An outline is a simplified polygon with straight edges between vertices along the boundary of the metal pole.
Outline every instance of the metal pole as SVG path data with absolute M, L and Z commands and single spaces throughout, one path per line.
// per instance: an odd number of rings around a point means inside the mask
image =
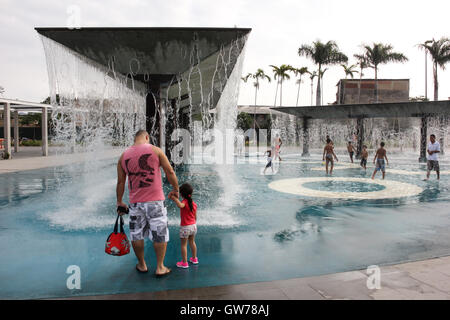
M 427 160 L 426 156 L 427 138 L 427 133 L 428 117 L 425 115 L 424 114 L 421 118 L 421 128 L 420 147 L 420 153 L 419 162 L 426 162 Z
M 357 150 L 355 158 L 357 159 L 361 159 L 362 147 L 364 140 L 364 118 L 360 117 L 361 118 L 357 118 L 357 139 L 358 137 L 357 145 Z
M 20 140 L 19 133 L 19 115 L 17 109 L 14 113 L 14 151 L 16 154 L 19 150 L 19 138 Z
M 427 51 L 425 51 L 425 100 L 427 100 Z
M 303 117 L 303 129 L 302 127 L 303 135 L 303 151 L 301 156 L 303 157 L 307 157 L 310 155 L 309 152 L 309 131 L 308 133 L 309 125 L 309 121 L 307 117 Z
M 41 127 L 42 133 L 42 152 L 43 156 L 48 156 L 48 119 L 47 108 L 43 106 L 42 111 Z
M 11 152 L 11 122 L 10 109 L 10 105 L 9 103 L 5 103 L 4 108 L 4 150 L 7 155 L 9 155 L 9 159 L 13 158 L 12 157 Z

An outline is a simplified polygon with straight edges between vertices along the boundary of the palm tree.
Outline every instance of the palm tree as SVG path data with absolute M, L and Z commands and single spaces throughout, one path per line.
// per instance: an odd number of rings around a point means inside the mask
M 375 69 L 375 90 L 376 102 L 378 102 L 378 66 L 381 64 L 385 64 L 389 62 L 400 62 L 402 63 L 408 61 L 407 57 L 401 53 L 393 52 L 393 46 L 389 44 L 377 43 L 373 43 L 372 46 L 366 45 L 363 46 L 364 50 L 363 56 L 364 55 L 370 67 Z
M 296 83 L 298 84 L 298 89 L 296 102 L 296 106 L 298 106 L 299 95 L 300 93 L 300 88 L 302 80 L 302 76 L 306 73 L 308 73 L 308 71 L 307 67 L 302 67 L 299 69 L 295 69 L 293 70 L 296 76 L 300 76 L 299 77 Z
M 250 73 L 248 73 L 245 77 L 241 78 L 243 79 L 245 83 L 250 77 L 254 79 L 255 79 L 254 85 L 255 89 L 255 99 L 254 106 L 255 104 L 254 113 L 254 118 L 253 129 L 255 129 L 256 123 L 256 111 L 257 99 L 257 95 L 259 88 L 260 83 L 259 80 L 265 80 L 265 79 L 271 82 L 271 78 L 267 75 L 264 73 L 263 69 L 258 68 L 254 74 Z
M 358 66 L 360 70 L 359 73 L 360 76 L 358 88 L 358 103 L 360 103 L 361 92 L 361 88 L 362 76 L 364 75 L 363 72 L 364 69 L 368 68 L 369 65 L 368 64 L 366 57 L 363 55 L 358 54 L 354 54 L 354 56 L 357 60 L 358 62 Z
M 354 73 L 358 73 L 358 71 L 357 70 L 353 70 L 358 66 L 355 64 L 349 66 L 345 64 L 341 64 L 342 68 L 343 67 L 345 74 L 345 79 L 347 79 L 349 75 L 353 79 L 354 77 Z
M 422 44 L 419 44 L 419 47 L 430 53 L 433 63 L 434 92 L 434 101 L 438 100 L 438 66 L 445 70 L 445 65 L 450 62 L 450 39 L 443 37 L 437 41 L 433 38 L 434 39 L 426 41 Z M 441 149 L 441 154 L 444 154 L 444 135 L 442 134 L 440 139 Z M 447 121 L 445 116 L 440 122 L 441 131 L 443 132 Z
M 308 71 L 309 76 L 310 74 L 311 86 L 311 107 L 313 104 L 313 82 L 315 77 L 317 77 L 317 73 L 316 71 L 310 72 Z
M 348 60 L 347 56 L 339 50 L 337 44 L 333 41 L 328 41 L 327 43 L 323 43 L 320 41 L 316 41 L 311 45 L 302 45 L 298 50 L 299 56 L 305 56 L 313 60 L 314 63 L 318 65 L 318 80 L 316 94 L 316 105 L 321 105 L 321 84 L 322 66 L 327 65 L 332 65 L 340 63 L 347 62 Z
M 323 105 L 323 95 L 324 97 L 323 90 L 324 92 L 323 87 L 324 87 L 323 84 L 324 73 L 329 69 L 327 68 L 324 69 L 320 71 L 318 71 L 318 75 L 320 76 L 321 86 L 321 91 L 322 89 L 321 96 L 321 105 Z
M 282 65 L 278 67 L 274 65 L 269 66 L 273 68 L 274 78 L 274 79 L 278 79 L 277 84 L 277 89 L 275 97 L 275 106 L 276 104 L 276 100 L 278 89 L 278 85 L 280 85 L 280 106 L 282 106 L 282 88 L 283 82 L 285 79 L 289 80 L 290 78 L 288 72 L 294 71 L 293 67 L 289 65 L 282 64 Z
M 341 64 L 342 68 L 343 67 L 345 74 L 345 79 L 347 79 L 349 75 L 353 79 L 354 77 L 354 73 L 358 73 L 358 71 L 357 70 L 353 70 L 358 66 L 355 64 L 349 66 L 346 64 Z M 345 83 L 343 83 L 342 86 L 343 95 L 342 96 L 345 103 Z
M 443 37 L 441 39 L 437 40 L 434 39 L 426 41 L 423 43 L 418 45 L 419 47 L 429 53 L 430 53 L 433 63 L 434 90 L 434 100 L 438 100 L 438 76 L 437 74 L 438 70 L 438 66 L 445 70 L 445 65 L 450 62 L 450 39 Z

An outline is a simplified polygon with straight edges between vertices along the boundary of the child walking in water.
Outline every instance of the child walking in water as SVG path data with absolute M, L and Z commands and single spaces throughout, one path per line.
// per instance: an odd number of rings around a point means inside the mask
M 381 141 L 380 146 L 380 147 L 376 152 L 376 153 L 373 161 L 374 165 L 376 160 L 376 166 L 372 176 L 372 179 L 374 179 L 376 172 L 380 170 L 382 171 L 382 176 L 383 180 L 385 177 L 385 161 L 386 159 L 386 164 L 388 164 L 388 160 L 386 154 L 386 149 L 384 149 L 385 143 Z
M 264 153 L 267 154 L 267 163 L 265 168 L 263 172 L 264 175 L 265 173 L 267 168 L 270 167 L 272 171 L 272 173 L 274 172 L 273 168 L 272 159 L 272 152 L 273 148 L 272 150 L 268 150 Z
M 364 168 L 366 170 L 368 155 L 367 146 L 365 145 L 362 146 L 361 159 L 360 166 Z
M 347 147 L 348 152 L 350 157 L 351 163 L 355 163 L 353 161 L 353 157 L 355 150 L 354 146 L 353 146 L 351 141 L 349 141 Z
M 333 156 L 338 162 L 338 159 L 334 152 L 333 144 L 331 140 L 332 139 L 327 138 L 326 143 L 327 143 L 325 147 L 324 146 L 323 159 L 324 162 L 326 158 L 326 173 L 328 176 L 328 164 L 331 162 L 330 176 L 332 174 L 334 163 Z
M 181 185 L 179 189 L 180 193 L 183 198 L 181 203 L 178 198 L 172 195 L 171 198 L 176 204 L 179 209 L 180 207 L 180 215 L 181 219 L 180 228 L 181 249 L 182 261 L 177 262 L 176 266 L 180 268 L 188 268 L 189 266 L 187 259 L 187 246 L 188 240 L 192 255 L 192 257 L 188 260 L 193 264 L 198 264 L 197 251 L 195 240 L 195 236 L 197 232 L 196 219 L 197 205 L 192 199 L 193 188 L 190 184 L 186 183 Z

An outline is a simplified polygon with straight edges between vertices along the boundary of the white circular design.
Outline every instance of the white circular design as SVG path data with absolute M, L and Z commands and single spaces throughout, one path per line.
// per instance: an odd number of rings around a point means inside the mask
M 399 169 L 391 169 L 388 167 L 386 167 L 386 173 L 398 174 L 405 175 L 426 175 L 426 171 L 411 171 Z M 352 168 L 361 168 L 360 165 L 356 166 L 353 165 L 349 166 L 336 166 L 336 163 L 332 170 L 342 170 Z M 325 171 L 325 166 L 321 167 L 314 167 L 309 170 L 318 171 Z M 445 175 L 450 174 L 450 170 L 444 170 L 439 173 Z M 376 168 L 374 167 L 367 167 L 368 170 L 373 170 Z
M 268 186 L 272 189 L 281 192 L 298 195 L 312 197 L 342 199 L 354 199 L 358 200 L 367 199 L 384 199 L 406 197 L 414 196 L 420 194 L 423 190 L 419 187 L 415 185 L 407 183 L 390 180 L 375 180 L 364 178 L 334 177 L 311 177 L 309 178 L 299 178 L 278 180 L 270 183 Z M 321 182 L 324 181 L 335 181 L 358 182 L 381 185 L 386 188 L 382 190 L 369 192 L 341 192 L 317 190 L 304 187 L 303 184 L 311 182 Z

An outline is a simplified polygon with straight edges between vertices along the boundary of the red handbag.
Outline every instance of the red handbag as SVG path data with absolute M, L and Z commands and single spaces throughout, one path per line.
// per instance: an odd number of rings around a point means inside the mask
M 124 224 L 122 216 L 118 215 L 115 223 L 114 230 L 108 237 L 106 241 L 105 250 L 106 253 L 111 255 L 120 256 L 128 254 L 130 251 L 130 243 L 124 231 L 123 226 Z M 118 231 L 118 223 L 120 217 L 120 234 Z

